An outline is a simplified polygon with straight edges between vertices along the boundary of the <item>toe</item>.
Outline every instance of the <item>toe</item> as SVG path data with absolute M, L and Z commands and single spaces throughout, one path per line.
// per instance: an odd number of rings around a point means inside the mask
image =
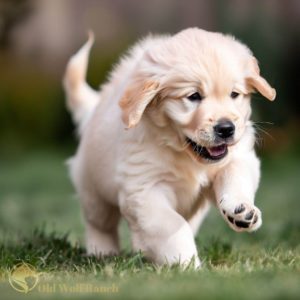
M 245 220 L 251 220 L 253 217 L 255 212 L 256 211 L 252 210 L 245 215 Z
M 258 220 L 258 216 L 256 215 L 255 215 L 253 220 L 253 224 L 256 224 Z
M 245 207 L 243 204 L 241 204 L 235 208 L 234 212 L 235 214 L 239 214 L 243 212 L 243 210 L 244 212 L 246 208 Z
M 230 223 L 234 224 L 234 218 L 230 216 L 227 216 L 227 220 L 228 219 Z

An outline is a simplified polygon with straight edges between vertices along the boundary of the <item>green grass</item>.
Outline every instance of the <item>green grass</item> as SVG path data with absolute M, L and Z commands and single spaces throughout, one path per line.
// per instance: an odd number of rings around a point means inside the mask
M 203 225 L 196 240 L 203 266 L 201 271 L 188 270 L 183 271 L 178 267 L 157 267 L 145 260 L 141 253 L 131 253 L 128 240 L 128 231 L 124 222 L 121 227 L 123 251 L 119 257 L 96 258 L 87 256 L 83 247 L 83 226 L 81 221 L 79 205 L 68 178 L 63 161 L 68 155 L 48 152 L 32 154 L 12 161 L 0 161 L 0 222 L 2 237 L 0 247 L 0 289 L 1 299 L 29 298 L 34 299 L 82 298 L 95 299 L 245 299 L 300 299 L 300 224 L 299 215 L 300 203 L 298 197 L 300 190 L 299 180 L 300 176 L 299 159 L 296 154 L 286 153 L 264 159 L 261 186 L 258 192 L 256 203 L 262 209 L 264 224 L 258 232 L 251 234 L 239 234 L 232 231 L 224 222 L 214 208 Z M 22 261 L 29 263 L 41 273 L 39 285 L 28 294 L 21 294 L 13 290 L 8 283 L 9 273 L 13 266 Z M 63 283 L 69 288 L 87 284 L 93 287 L 110 287 L 113 283 L 118 289 L 117 293 L 69 292 L 61 292 Z M 51 292 L 51 288 L 55 287 L 55 292 Z

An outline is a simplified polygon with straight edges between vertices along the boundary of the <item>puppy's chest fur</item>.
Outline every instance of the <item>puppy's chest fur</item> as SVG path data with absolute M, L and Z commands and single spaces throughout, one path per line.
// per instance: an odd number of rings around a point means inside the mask
M 205 200 L 214 200 L 214 195 L 212 189 L 212 174 L 209 173 L 206 168 L 199 168 L 195 169 L 194 166 L 185 165 L 185 169 L 178 170 L 180 177 L 175 181 L 172 184 L 176 198 L 176 211 L 186 219 L 190 219 L 197 209 L 202 206 Z
M 161 142 L 161 135 L 158 133 L 150 138 L 144 135 L 140 140 L 134 135 L 129 135 L 123 140 L 123 144 L 128 145 L 118 153 L 119 162 L 118 165 L 118 180 L 120 188 L 128 195 L 139 193 L 142 191 L 146 191 L 156 185 L 163 186 L 162 190 L 167 189 L 167 197 L 170 204 L 176 211 L 186 219 L 190 218 L 206 199 L 212 200 L 213 196 L 211 189 L 213 180 L 218 170 L 217 167 L 209 165 L 200 165 L 196 162 L 184 151 L 177 151 Z

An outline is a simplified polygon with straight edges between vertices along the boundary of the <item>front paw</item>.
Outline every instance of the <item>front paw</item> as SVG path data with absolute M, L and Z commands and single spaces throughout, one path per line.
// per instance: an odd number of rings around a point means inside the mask
M 261 212 L 256 206 L 246 203 L 241 203 L 231 208 L 221 208 L 222 212 L 224 218 L 232 229 L 238 232 L 246 231 L 251 232 L 256 230 L 260 227 L 262 223 Z

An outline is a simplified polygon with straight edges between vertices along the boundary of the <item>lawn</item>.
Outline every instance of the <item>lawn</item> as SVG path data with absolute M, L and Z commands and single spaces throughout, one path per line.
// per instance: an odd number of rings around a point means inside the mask
M 239 234 L 232 231 L 221 218 L 214 208 L 203 225 L 197 238 L 197 244 L 203 264 L 202 271 L 182 270 L 175 266 L 159 268 L 147 262 L 140 253 L 131 253 L 128 240 L 128 231 L 125 223 L 121 225 L 123 252 L 121 256 L 99 259 L 86 256 L 83 246 L 83 227 L 80 214 L 79 204 L 68 178 L 64 160 L 68 155 L 63 152 L 46 152 L 34 153 L 12 160 L 0 160 L 0 228 L 1 232 L 0 255 L 0 291 L 1 299 L 56 299 L 60 298 L 115 299 L 294 299 L 300 299 L 300 222 L 299 218 L 300 204 L 298 197 L 300 190 L 299 180 L 300 176 L 299 159 L 297 153 L 282 153 L 264 158 L 262 166 L 263 171 L 262 179 L 256 202 L 263 212 L 263 226 L 258 232 L 250 234 Z M 38 285 L 29 294 L 21 294 L 11 288 L 8 282 L 9 273 L 13 266 L 23 261 L 29 263 L 40 273 Z M 113 291 L 108 289 L 113 286 Z

